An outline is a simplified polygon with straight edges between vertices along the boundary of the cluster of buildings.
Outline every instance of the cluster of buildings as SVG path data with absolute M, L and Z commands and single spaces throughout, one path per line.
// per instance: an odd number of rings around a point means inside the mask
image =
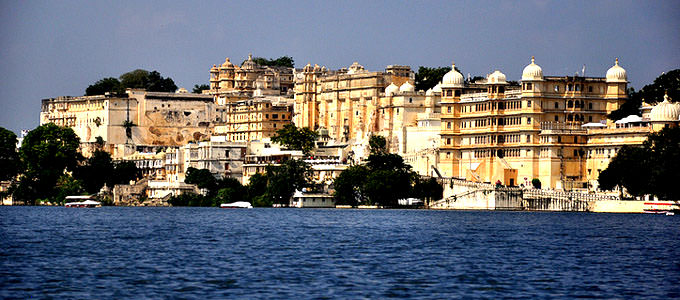
M 369 71 L 356 62 L 346 68 L 335 70 L 309 64 L 300 69 L 257 65 L 250 55 L 240 66 L 233 64 L 228 57 L 223 64 L 210 67 L 210 89 L 201 94 L 190 94 L 182 89 L 176 93 L 160 93 L 129 89 L 126 95 L 109 95 L 53 98 L 42 100 L 41 124 L 51 122 L 72 128 L 81 139 L 83 151 L 86 155 L 97 149 L 105 149 L 116 159 L 134 161 L 144 172 L 147 184 L 146 197 L 161 199 L 191 189 L 183 185 L 184 175 L 189 167 L 209 169 L 216 177 L 232 176 L 246 184 L 253 173 L 262 172 L 266 166 L 294 158 L 303 159 L 313 166 L 315 183 L 329 187 L 336 176 L 353 162 L 359 162 L 368 156 L 368 140 L 372 134 L 386 137 L 389 152 L 400 154 L 420 175 L 465 179 L 470 181 L 500 183 L 511 186 L 529 185 L 532 179 L 539 179 L 544 187 L 561 190 L 585 189 L 596 190 L 599 174 L 623 145 L 640 145 L 648 134 L 667 126 L 677 126 L 680 121 L 680 105 L 665 99 L 656 106 L 642 105 L 642 117 L 630 116 L 621 120 L 608 120 L 607 115 L 620 107 L 627 97 L 627 74 L 617 61 L 602 77 L 568 76 L 546 76 L 534 59 L 524 68 L 520 84 L 511 84 L 500 70 L 495 70 L 483 79 L 471 82 L 452 67 L 439 84 L 426 91 L 416 91 L 414 73 L 409 66 L 389 65 L 382 71 Z M 315 152 L 306 157 L 299 151 L 285 150 L 269 140 L 280 129 L 290 122 L 317 131 L 320 137 Z

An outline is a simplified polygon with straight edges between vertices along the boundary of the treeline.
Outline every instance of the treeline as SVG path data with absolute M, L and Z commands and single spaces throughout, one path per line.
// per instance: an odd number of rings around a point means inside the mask
M 294 68 L 294 61 L 292 57 L 288 56 L 283 56 L 276 59 L 268 59 L 260 57 L 257 57 L 253 58 L 253 62 L 261 66 L 285 67 Z
M 266 166 L 266 173 L 257 173 L 250 177 L 249 184 L 244 186 L 238 180 L 229 177 L 217 179 L 206 169 L 189 168 L 186 174 L 185 183 L 196 184 L 202 190 L 202 194 L 187 193 L 169 198 L 168 203 L 174 206 L 219 206 L 220 204 L 241 201 L 249 202 L 255 207 L 270 207 L 274 204 L 287 205 L 295 190 L 301 190 L 305 188 L 311 188 L 311 167 L 302 160 L 290 159 L 280 164 Z
M 377 205 L 389 207 L 397 207 L 399 199 L 410 198 L 417 198 L 425 200 L 437 200 L 442 198 L 443 188 L 434 178 L 423 180 L 416 172 L 412 171 L 411 166 L 405 163 L 402 157 L 396 154 L 388 153 L 385 138 L 381 136 L 371 136 L 369 141 L 370 153 L 365 165 L 354 165 L 343 171 L 334 181 L 335 192 L 334 197 L 337 205 Z
M 116 184 L 124 183 L 140 178 L 140 173 L 135 164 L 131 162 L 113 162 L 109 154 L 103 151 L 96 150 L 91 158 L 85 159 L 79 151 L 80 140 L 71 128 L 58 126 L 52 123 L 48 123 L 30 131 L 23 140 L 20 150 L 16 150 L 17 138 L 14 133 L 4 128 L 0 128 L 0 180 L 7 180 L 12 183 L 7 193 L 12 195 L 14 199 L 31 205 L 46 202 L 57 204 L 63 204 L 64 198 L 69 195 L 96 194 L 105 184 L 111 188 Z
M 131 88 L 145 89 L 145 90 L 153 92 L 175 92 L 178 88 L 171 77 L 164 78 L 158 71 L 149 71 L 141 69 L 137 69 L 123 74 L 118 78 L 112 77 L 104 78 L 87 87 L 85 93 L 86 96 L 97 95 L 102 95 L 106 93 L 120 94 L 124 94 L 126 89 Z
M 680 181 L 680 127 L 666 128 L 658 132 L 650 134 L 642 146 L 623 146 L 609 164 L 607 168 L 601 172 L 598 179 L 601 189 L 610 190 L 616 187 L 626 188 L 627 192 L 634 196 L 640 196 L 648 194 L 656 196 L 660 199 L 673 200 L 680 200 L 680 190 L 677 186 Z

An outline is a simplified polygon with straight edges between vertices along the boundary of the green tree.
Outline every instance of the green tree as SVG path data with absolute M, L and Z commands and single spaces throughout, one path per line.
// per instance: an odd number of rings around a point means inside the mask
M 266 59 L 261 57 L 257 57 L 253 58 L 253 62 L 261 66 L 265 66 L 284 67 L 294 68 L 294 61 L 292 57 L 287 56 L 283 56 L 276 59 Z
M 217 189 L 217 181 L 210 171 L 206 169 L 197 169 L 190 166 L 187 170 L 185 178 L 185 183 L 192 184 L 196 184 L 199 189 L 208 189 L 208 196 L 211 197 L 213 196 Z
M 121 94 L 125 92 L 121 85 L 120 81 L 117 78 L 109 77 L 108 78 L 104 78 L 87 87 L 85 95 L 87 96 L 98 95 L 102 95 L 108 92 L 115 94 Z
M 210 88 L 211 87 L 207 84 L 200 84 L 202 85 L 195 84 L 192 92 L 197 94 L 201 94 L 203 90 L 209 90 Z
M 20 157 L 26 168 L 20 180 L 19 187 L 15 193 L 15 197 L 30 204 L 39 199 L 47 199 L 58 202 L 55 186 L 65 171 L 74 171 L 82 157 L 78 151 L 80 142 L 78 137 L 71 128 L 58 126 L 52 123 L 48 123 L 30 131 L 24 139 L 20 151 Z
M 218 189 L 215 201 L 216 205 L 224 203 L 230 203 L 239 201 L 243 201 L 250 202 L 250 201 L 247 197 L 247 188 L 242 185 L 239 181 L 231 177 L 227 177 L 217 181 Z
M 141 69 L 137 69 L 123 74 L 120 77 L 121 86 L 125 89 L 130 88 L 144 89 L 148 86 L 149 82 L 149 71 Z
M 296 190 L 301 190 L 309 185 L 311 181 L 312 171 L 310 166 L 302 160 L 294 159 L 290 159 L 277 166 L 269 165 L 266 169 L 266 176 L 268 180 L 266 196 L 267 195 L 273 203 L 287 205 Z
M 74 172 L 74 177 L 80 181 L 85 191 L 90 194 L 95 194 L 106 184 L 108 184 L 110 188 L 113 181 L 112 175 L 114 174 L 114 165 L 109 153 L 100 150 L 96 150 L 91 157 L 87 159 L 86 164 L 77 168 Z
M 17 136 L 11 131 L 4 128 L 0 127 L 0 181 L 9 180 L 15 177 L 20 172 L 21 166 L 18 153 L 16 148 L 17 142 Z
M 441 82 L 445 74 L 451 71 L 451 67 L 426 67 L 420 66 L 417 73 L 415 75 L 415 90 L 427 90 L 434 87 L 440 82 Z M 462 73 L 456 66 L 456 70 L 462 74 Z
M 443 187 L 436 179 L 431 177 L 423 180 L 420 176 L 415 176 L 415 182 L 413 187 L 413 191 L 412 195 L 417 198 L 422 199 L 426 201 L 438 200 L 443 198 Z
M 275 133 L 277 134 L 271 138 L 271 140 L 284 146 L 291 150 L 302 150 L 304 154 L 309 154 L 314 149 L 316 140 L 318 136 L 318 134 L 308 128 L 298 128 L 292 123 L 286 125 Z
M 248 198 L 251 203 L 255 206 L 262 207 L 271 207 L 273 203 L 270 201 L 270 197 L 266 195 L 267 191 L 267 187 L 268 181 L 266 174 L 256 173 L 250 177 L 248 185 L 246 186 Z
M 135 163 L 131 161 L 119 161 L 114 163 L 114 168 L 112 178 L 112 182 L 108 183 L 111 188 L 116 184 L 127 184 L 131 181 L 136 181 L 142 177 L 141 170 L 139 170 Z
M 370 153 L 373 154 L 382 154 L 387 153 L 387 143 L 385 137 L 377 135 L 371 135 L 369 139 L 369 145 Z
M 617 120 L 630 115 L 640 115 L 639 109 L 643 101 L 650 104 L 654 104 L 663 101 L 664 95 L 667 92 L 669 97 L 675 101 L 680 100 L 680 69 L 674 69 L 657 77 L 652 84 L 646 85 L 639 91 L 636 92 L 632 87 L 628 89 L 628 97 L 626 100 L 618 110 L 612 112 L 608 117 L 613 120 Z
M 623 146 L 618 152 L 616 156 L 612 158 L 607 168 L 600 173 L 598 179 L 601 189 L 610 190 L 616 187 L 625 187 L 630 194 L 636 196 L 640 196 L 649 192 L 650 188 L 649 182 L 651 175 L 650 170 L 648 166 L 649 162 L 649 151 L 643 147 L 627 146 Z
M 656 195 L 658 198 L 663 199 L 675 200 L 680 199 L 680 191 L 677 186 L 680 181 L 680 127 L 666 128 L 650 135 L 644 144 L 648 157 L 651 163 L 645 165 L 651 174 L 651 180 L 648 180 L 652 188 L 647 192 Z M 627 170 L 628 173 L 633 172 L 633 170 Z
M 154 71 L 148 73 L 147 82 L 145 89 L 152 92 L 175 92 L 178 88 L 174 82 L 171 78 L 165 78 L 160 75 L 160 73 L 154 70 Z
M 333 195 L 338 205 L 347 205 L 356 206 L 365 201 L 363 187 L 369 172 L 367 167 L 363 165 L 355 165 L 343 170 L 334 181 L 333 186 L 335 191 Z

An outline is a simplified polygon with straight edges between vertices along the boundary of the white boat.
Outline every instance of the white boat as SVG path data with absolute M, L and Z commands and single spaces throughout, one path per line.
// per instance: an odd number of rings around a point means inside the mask
M 101 203 L 97 201 L 89 200 L 84 200 L 86 201 L 76 202 L 70 202 L 65 204 L 65 207 L 83 207 L 88 208 L 97 207 L 101 207 Z
M 224 203 L 219 206 L 222 208 L 253 208 L 253 205 L 252 207 L 251 203 L 243 201 L 237 201 L 239 202 L 228 203 Z

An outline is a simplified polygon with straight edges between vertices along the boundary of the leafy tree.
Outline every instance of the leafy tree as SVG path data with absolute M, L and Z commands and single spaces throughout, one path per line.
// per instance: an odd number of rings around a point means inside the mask
M 680 100 L 680 69 L 676 69 L 665 73 L 656 78 L 652 84 L 646 85 L 639 91 L 636 92 L 632 87 L 628 89 L 628 97 L 619 109 L 611 113 L 608 117 L 613 120 L 617 120 L 630 115 L 640 115 L 639 109 L 643 101 L 650 104 L 654 104 L 663 101 L 664 95 L 667 91 L 669 97 L 676 101 Z
M 264 207 L 271 207 L 273 203 L 269 199 L 271 198 L 266 195 L 267 191 L 267 186 L 268 180 L 266 174 L 256 173 L 250 177 L 248 185 L 246 186 L 248 197 L 253 206 Z
M 387 143 L 385 137 L 377 135 L 371 135 L 369 139 L 369 143 L 370 153 L 373 154 L 382 154 L 387 153 Z
M 207 189 L 210 195 L 215 194 L 217 187 L 217 181 L 210 171 L 206 169 L 197 169 L 190 166 L 187 170 L 185 178 L 185 183 L 192 184 L 196 184 L 199 189 Z
M 110 154 L 104 151 L 96 150 L 91 157 L 87 159 L 86 164 L 77 168 L 74 172 L 74 177 L 80 181 L 85 191 L 90 194 L 96 194 L 105 184 L 109 184 L 110 188 L 113 181 L 112 175 L 114 174 L 114 166 Z
M 417 73 L 415 75 L 415 90 L 426 90 L 432 88 L 438 84 L 443 78 L 445 74 L 451 71 L 451 67 L 426 67 L 420 66 Z M 462 74 L 462 73 L 456 66 L 456 70 Z
M 210 88 L 211 87 L 207 84 L 200 84 L 202 85 L 195 84 L 192 92 L 197 94 L 201 94 L 203 90 L 209 90 Z
M 600 188 L 607 190 L 611 190 L 615 187 L 625 187 L 631 195 L 638 196 L 642 195 L 648 192 L 650 187 L 649 185 L 650 171 L 647 166 L 649 158 L 647 150 L 641 147 L 627 146 L 623 146 L 618 152 L 616 156 L 611 160 L 607 168 L 600 173 L 598 180 L 600 184 Z
M 680 199 L 680 191 L 677 186 L 680 181 L 680 142 L 680 127 L 666 128 L 658 132 L 651 134 L 645 142 L 644 147 L 647 151 L 648 157 L 651 163 L 646 166 L 651 174 L 651 180 L 647 180 L 651 185 L 651 189 L 648 193 L 653 194 L 662 199 L 671 199 L 675 200 Z M 631 169 L 626 172 L 633 172 Z
M 4 128 L 0 127 L 0 180 L 8 180 L 14 178 L 20 171 L 21 163 L 20 165 L 19 155 L 16 148 L 17 142 L 17 136 L 11 131 Z
M 217 181 L 218 190 L 217 192 L 215 201 L 216 205 L 223 203 L 228 203 L 240 201 L 244 201 L 251 202 L 247 198 L 247 188 L 242 185 L 239 181 L 231 177 L 227 177 Z
M 152 92 L 175 92 L 178 88 L 174 82 L 171 78 L 165 78 L 161 76 L 159 72 L 153 71 L 148 73 L 147 82 L 145 89 Z
M 64 204 L 66 196 L 73 195 L 81 195 L 84 191 L 82 185 L 80 181 L 67 174 L 63 174 L 57 181 L 56 188 L 55 186 L 56 196 L 50 200 L 51 202 L 59 204 Z
M 542 184 L 541 183 L 540 179 L 536 178 L 532 179 L 531 183 L 533 187 L 537 189 L 541 189 Z
M 615 187 L 625 187 L 630 194 L 636 196 L 651 194 L 663 199 L 680 199 L 680 192 L 677 188 L 677 184 L 680 180 L 680 173 L 676 170 L 680 169 L 680 127 L 666 128 L 658 132 L 651 134 L 641 147 L 623 146 L 610 162 L 607 168 L 602 171 L 598 179 L 601 189 L 609 190 Z
M 283 56 L 276 59 L 267 59 L 260 57 L 253 58 L 253 62 L 261 66 L 273 66 L 294 68 L 294 61 L 292 57 L 287 56 Z
M 315 147 L 314 143 L 319 135 L 316 132 L 307 128 L 298 128 L 292 123 L 285 125 L 283 128 L 277 131 L 275 136 L 272 137 L 271 140 L 284 146 L 291 150 L 302 150 L 304 154 L 309 154 Z
M 20 180 L 19 186 L 14 196 L 20 200 L 24 200 L 32 204 L 37 199 L 47 199 L 58 202 L 55 186 L 65 171 L 74 171 L 82 157 L 78 151 L 80 142 L 78 137 L 71 128 L 58 126 L 52 123 L 48 123 L 30 131 L 24 139 L 20 151 L 20 157 L 25 165 L 26 169 Z
M 124 93 L 124 89 L 122 88 L 121 83 L 118 79 L 111 77 L 107 77 L 109 78 L 104 78 L 87 87 L 86 90 L 86 96 L 98 95 L 102 95 L 108 92 L 116 94 L 120 94 Z
M 86 90 L 86 95 L 101 95 L 107 92 L 118 94 L 124 94 L 125 90 L 129 88 L 136 88 L 154 92 L 175 92 L 177 87 L 172 79 L 162 77 L 159 72 L 155 70 L 151 72 L 141 69 L 137 69 L 121 75 L 118 79 L 111 77 L 102 79 L 89 86 Z
M 363 185 L 366 181 L 369 171 L 367 167 L 363 165 L 354 165 L 356 166 L 351 166 L 340 173 L 333 183 L 335 191 L 334 196 L 337 205 L 349 205 L 356 206 L 365 201 L 363 187 Z
M 168 199 L 168 203 L 173 206 L 212 206 L 208 198 L 198 194 L 192 193 L 183 193 L 183 194 L 172 196 Z
M 142 177 L 141 170 L 139 170 L 135 163 L 131 161 L 119 161 L 114 163 L 114 167 L 112 179 L 112 182 L 108 183 L 110 188 L 117 184 L 126 184 L 132 181 L 136 181 Z
M 412 196 L 418 198 L 429 201 L 443 199 L 443 187 L 436 179 L 431 177 L 427 179 L 423 180 L 419 176 L 415 176 L 415 183 L 413 187 L 413 191 Z
M 334 184 L 335 190 L 334 196 L 338 204 L 356 205 L 360 202 L 370 204 L 379 204 L 385 206 L 398 206 L 398 199 L 413 195 L 429 197 L 436 197 L 437 191 L 428 191 L 427 195 L 423 190 L 419 193 L 414 190 L 414 185 L 419 180 L 417 174 L 411 170 L 410 165 L 406 164 L 401 156 L 380 150 L 382 145 L 376 137 L 374 141 L 377 146 L 373 147 L 365 165 L 352 167 L 345 170 L 339 175 Z
M 302 160 L 294 159 L 290 159 L 277 166 L 273 166 L 271 165 L 266 168 L 266 176 L 268 180 L 266 194 L 273 203 L 287 205 L 296 190 L 301 190 L 309 185 L 311 181 L 312 170 L 310 166 Z

